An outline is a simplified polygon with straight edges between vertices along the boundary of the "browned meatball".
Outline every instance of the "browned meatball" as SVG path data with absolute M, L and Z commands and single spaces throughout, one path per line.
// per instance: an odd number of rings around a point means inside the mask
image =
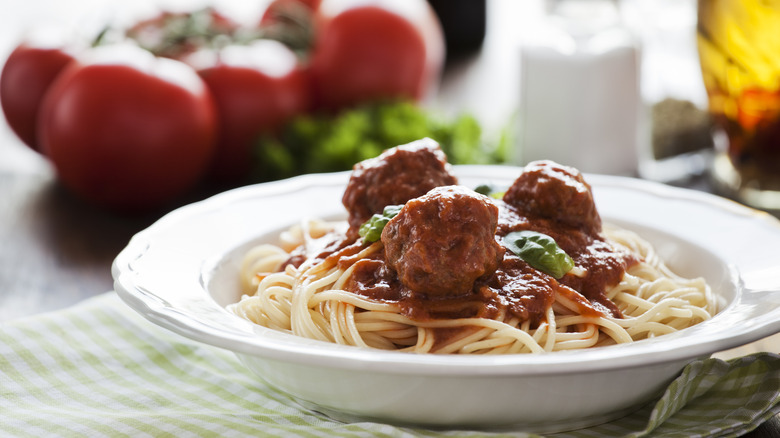
M 443 152 L 436 141 L 427 138 L 387 150 L 377 157 L 360 162 L 354 166 L 351 177 L 344 194 L 342 201 L 349 214 L 350 231 L 354 231 L 374 214 L 381 213 L 385 206 L 403 204 L 409 200 L 423 195 L 435 187 L 456 184 L 458 179 L 453 175 Z
M 514 182 L 504 195 L 503 200 L 527 215 L 549 219 L 561 224 L 577 228 L 589 233 L 595 233 L 601 231 L 601 219 L 596 209 L 590 186 L 586 183 L 578 170 L 549 161 L 535 161 L 526 165 L 523 172 Z
M 423 298 L 451 298 L 469 294 L 476 279 L 493 273 L 496 269 L 504 251 L 494 238 L 497 222 L 498 208 L 490 199 L 464 187 L 456 186 L 434 188 L 425 195 L 408 201 L 397 216 L 385 226 L 381 238 L 385 248 L 386 261 L 397 273 L 402 284 Z

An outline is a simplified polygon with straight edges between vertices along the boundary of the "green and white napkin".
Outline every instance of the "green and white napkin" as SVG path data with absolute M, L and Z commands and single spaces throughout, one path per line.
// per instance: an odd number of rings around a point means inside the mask
M 494 434 L 477 431 L 435 431 L 368 422 L 342 423 L 303 408 L 283 394 L 263 384 L 229 352 L 189 340 L 150 323 L 128 308 L 114 293 L 107 293 L 68 309 L 8 322 L 0 326 L 0 435 L 24 437 L 228 437 L 261 436 L 319 437 L 331 436 L 424 437 L 485 436 L 533 437 L 523 432 Z M 780 412 L 780 355 L 759 353 L 727 361 L 712 359 L 691 363 L 669 387 L 661 399 L 629 416 L 601 426 L 551 436 L 562 438 L 595 437 L 729 437 L 744 434 Z

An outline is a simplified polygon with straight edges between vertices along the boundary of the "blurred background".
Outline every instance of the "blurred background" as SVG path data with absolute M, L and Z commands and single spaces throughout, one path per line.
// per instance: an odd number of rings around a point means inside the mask
M 452 26 L 446 29 L 452 41 L 440 84 L 422 104 L 452 117 L 467 112 L 478 118 L 487 133 L 506 129 L 520 118 L 521 105 L 526 112 L 534 112 L 539 99 L 531 90 L 548 98 L 566 83 L 543 83 L 537 71 L 554 60 L 542 60 L 541 48 L 554 44 L 553 39 L 544 40 L 556 25 L 548 18 L 555 15 L 544 0 L 527 0 L 520 2 L 509 0 L 433 2 Z M 672 99 L 691 102 L 698 108 L 706 108 L 706 94 L 703 87 L 696 48 L 696 2 L 691 0 L 622 0 L 617 3 L 620 23 L 637 40 L 631 43 L 638 57 L 636 71 L 608 71 L 625 67 L 604 65 L 600 75 L 636 75 L 641 86 L 641 102 L 645 107 L 639 121 L 646 124 L 651 120 L 653 105 Z M 213 5 L 241 23 L 250 23 L 259 18 L 269 3 L 263 0 L 253 2 L 222 0 L 113 1 L 81 0 L 64 3 L 51 0 L 32 0 L 22 2 L 3 0 L 0 18 L 0 59 L 5 60 L 16 45 L 34 29 L 52 26 L 86 36 L 95 35 L 108 23 L 126 24 L 152 16 L 158 9 L 177 10 L 193 10 Z M 34 167 L 41 164 L 38 156 L 15 146 L 14 137 L 7 124 L 2 124 L 3 141 L 0 145 L 4 157 L 13 153 L 15 166 Z M 582 16 L 573 18 L 581 23 L 590 19 L 588 11 Z M 590 54 L 592 64 L 598 64 L 601 54 Z M 521 68 L 522 56 L 526 58 L 526 71 Z M 583 75 L 574 67 L 571 75 Z M 515 125 L 515 136 L 523 137 Z M 627 163 L 623 173 L 631 173 Z M 468 38 L 456 39 L 465 32 Z M 559 62 L 577 62 L 560 58 Z M 667 101 L 667 109 L 676 110 Z M 649 141 L 649 136 L 636 141 Z M 4 165 L 13 160 L 3 159 Z M 586 0 L 582 3 L 600 3 Z
M 535 159 L 550 158 L 591 172 L 636 175 L 666 182 L 678 182 L 703 173 L 708 165 L 708 154 L 677 160 L 669 159 L 688 152 L 712 148 L 706 113 L 707 98 L 702 79 L 696 47 L 696 0 L 543 1 L 539 0 L 431 1 L 444 26 L 447 42 L 447 59 L 439 78 L 419 103 L 438 117 L 449 121 L 466 114 L 478 120 L 484 140 L 507 149 L 490 161 L 506 161 L 519 164 Z M 5 60 L 17 44 L 34 29 L 55 27 L 82 38 L 91 38 L 108 24 L 123 27 L 152 16 L 159 10 L 189 11 L 212 5 L 241 24 L 254 24 L 268 7 L 268 1 L 203 0 L 129 1 L 80 0 L 66 3 L 43 0 L 24 1 L 2 0 L 3 13 L 0 17 L 0 59 Z M 47 165 L 44 159 L 20 145 L 6 123 L 1 124 L 0 166 L 21 170 L 39 170 Z
M 588 32 L 596 34 L 617 26 L 628 32 L 630 41 L 620 38 L 590 52 L 584 49 L 576 56 L 560 50 L 561 32 L 576 37 L 583 29 L 571 29 L 557 20 L 568 12 L 553 9 L 561 2 L 536 0 L 513 1 L 509 0 L 431 2 L 444 20 L 449 41 L 447 60 L 438 83 L 420 104 L 447 119 L 464 114 L 474 115 L 490 142 L 502 135 L 511 135 L 512 148 L 505 159 L 518 163 L 546 155 L 554 160 L 575 146 L 560 132 L 569 131 L 569 137 L 584 139 L 575 129 L 558 129 L 577 119 L 593 124 L 620 126 L 626 120 L 598 120 L 593 114 L 597 95 L 615 108 L 612 114 L 602 108 L 603 119 L 634 112 L 637 124 L 623 134 L 619 145 L 605 146 L 611 139 L 595 135 L 587 139 L 608 150 L 577 147 L 593 156 L 618 151 L 613 159 L 597 158 L 596 162 L 623 161 L 599 165 L 584 158 L 571 159 L 571 164 L 592 172 L 638 174 L 640 166 L 647 178 L 670 180 L 702 171 L 697 166 L 667 173 L 656 165 L 654 157 L 668 158 L 685 150 L 685 146 L 675 145 L 675 133 L 685 129 L 677 116 L 681 114 L 689 129 L 701 129 L 702 110 L 706 108 L 706 93 L 703 86 L 696 49 L 696 2 L 691 0 L 623 0 L 616 2 L 582 1 L 591 4 L 591 10 L 567 18 L 580 24 L 599 19 Z M 81 0 L 64 3 L 51 0 L 2 0 L 3 13 L 0 17 L 0 59 L 5 60 L 14 48 L 32 29 L 53 26 L 86 37 L 97 34 L 108 22 L 123 25 L 152 16 L 158 10 L 192 10 L 213 5 L 238 22 L 251 23 L 259 19 L 267 7 L 268 1 L 251 2 L 224 0 L 111 1 Z M 7 125 L 1 125 L 0 167 L 36 171 L 48 165 L 40 156 L 21 146 Z M 598 3 L 615 4 L 618 16 L 610 18 L 596 17 L 592 7 Z M 580 92 L 571 94 L 566 87 L 578 87 Z M 558 71 L 566 77 L 551 77 L 551 71 Z M 601 33 L 605 40 L 615 37 Z M 695 137 L 698 132 L 681 134 Z

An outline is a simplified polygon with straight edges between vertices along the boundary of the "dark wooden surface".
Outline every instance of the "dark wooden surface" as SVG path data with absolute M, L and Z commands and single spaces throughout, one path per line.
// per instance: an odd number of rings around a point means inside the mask
M 58 185 L 49 169 L 36 173 L 17 173 L 10 171 L 0 171 L 0 272 L 0 321 L 65 307 L 84 299 L 112 289 L 110 262 L 127 242 L 131 235 L 144 227 L 148 220 L 117 217 L 85 206 L 74 199 Z
M 139 217 L 119 216 L 84 204 L 73 197 L 58 184 L 54 172 L 45 159 L 28 149 L 15 137 L 2 119 L 0 123 L 0 322 L 64 308 L 112 289 L 110 267 L 113 259 L 133 235 L 158 219 L 167 209 Z M 496 0 L 489 3 L 488 33 L 482 53 L 449 65 L 439 91 L 427 104 L 445 113 L 465 111 L 475 113 L 489 130 L 499 127 L 511 120 L 517 97 L 516 40 L 519 28 L 533 20 L 538 10 L 538 1 L 519 6 L 512 0 Z M 53 0 L 0 0 L 0 57 L 3 61 L 29 24 L 55 20 L 72 25 L 80 24 L 83 16 L 105 13 L 104 3 L 88 0 L 64 3 Z M 754 437 L 780 437 L 780 418 L 775 417 L 747 436 Z M 777 341 L 758 345 L 757 349 L 777 348 Z M 142 2 L 137 2 L 136 6 L 148 6 Z

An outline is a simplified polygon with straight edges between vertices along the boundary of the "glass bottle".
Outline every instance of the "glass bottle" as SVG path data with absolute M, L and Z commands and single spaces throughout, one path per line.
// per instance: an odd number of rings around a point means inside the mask
M 709 110 L 716 122 L 719 130 L 713 173 L 714 182 L 721 191 L 751 206 L 780 213 L 780 0 L 699 0 L 697 34 L 700 61 L 704 82 L 709 98 Z

